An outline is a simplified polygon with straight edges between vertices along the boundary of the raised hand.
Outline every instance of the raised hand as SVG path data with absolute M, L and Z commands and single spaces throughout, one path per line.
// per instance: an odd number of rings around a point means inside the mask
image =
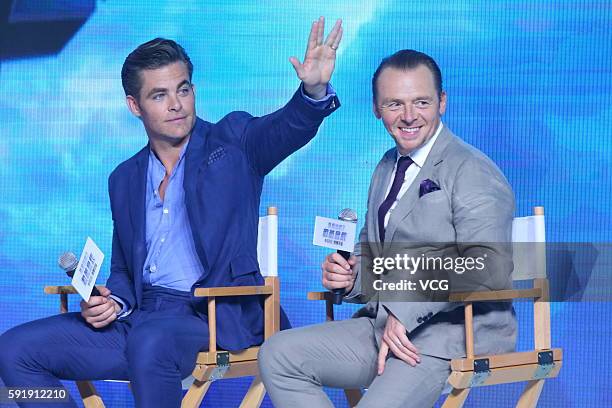
M 306 94 L 314 99 L 321 99 L 326 95 L 327 87 L 335 66 L 336 52 L 341 40 L 343 31 L 342 26 L 342 20 L 338 19 L 333 28 L 325 40 L 323 42 L 325 19 L 321 16 L 318 20 L 313 22 L 303 63 L 301 63 L 296 57 L 292 56 L 290 60 L 298 76 L 303 83 Z

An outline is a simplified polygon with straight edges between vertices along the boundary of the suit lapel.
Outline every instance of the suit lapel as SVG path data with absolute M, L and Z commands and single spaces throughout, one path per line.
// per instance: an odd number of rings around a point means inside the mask
M 148 165 L 149 149 L 149 144 L 138 153 L 136 158 L 136 162 L 130 177 L 129 188 L 130 218 L 133 230 L 132 253 L 132 265 L 136 290 L 137 301 L 140 305 L 142 294 L 142 272 L 146 256 L 145 227 L 146 217 L 146 209 L 145 205 L 146 189 L 147 182 L 146 177 Z
M 437 167 L 442 163 L 445 150 L 452 137 L 446 126 L 444 126 L 433 146 L 423 166 L 410 186 L 399 202 L 397 206 L 392 212 L 387 225 L 385 236 L 385 241 L 383 251 L 388 248 L 398 227 L 401 222 L 412 210 L 419 199 L 420 182 L 433 177 Z
M 185 196 L 185 204 L 191 228 L 197 254 L 203 267 L 205 276 L 209 270 L 209 266 L 204 247 L 204 237 L 200 235 L 203 224 L 202 214 L 206 213 L 200 205 L 201 201 L 198 198 L 197 179 L 203 177 L 201 173 L 206 172 L 206 164 L 210 150 L 207 145 L 206 141 L 206 136 L 210 125 L 199 118 L 197 118 L 185 155 L 185 161 L 183 185 Z
M 376 256 L 382 253 L 382 245 L 379 238 L 378 209 L 385 198 L 386 190 L 390 182 L 390 178 L 395 165 L 396 149 L 391 149 L 385 153 L 381 162 L 377 168 L 373 177 L 372 184 L 372 191 L 370 201 L 370 206 L 368 209 L 369 214 L 368 225 L 369 236 L 368 237 L 369 242 L 375 243 L 375 248 L 377 252 Z
M 195 198 L 195 181 L 192 182 L 196 177 L 200 168 L 204 163 L 207 158 L 206 152 L 204 150 L 205 145 L 204 134 L 207 129 L 204 122 L 199 118 L 197 118 L 185 155 L 184 180 L 184 187 L 187 201 Z

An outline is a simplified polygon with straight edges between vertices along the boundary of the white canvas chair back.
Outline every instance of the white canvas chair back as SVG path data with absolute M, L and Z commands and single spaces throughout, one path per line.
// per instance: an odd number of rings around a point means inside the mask
M 536 215 L 531 216 L 514 218 L 512 228 L 513 256 L 514 268 L 512 276 L 513 280 L 523 280 L 541 278 L 546 278 L 546 252 L 545 227 L 543 211 L 539 215 L 537 209 L 542 207 L 536 207 Z
M 543 210 L 537 210 L 542 207 L 536 207 L 533 216 L 517 217 L 513 218 L 512 229 L 513 261 L 514 265 L 512 276 L 513 280 L 526 280 L 546 277 L 546 262 L 545 229 Z M 442 393 L 443 394 L 449 394 L 453 387 L 447 382 Z
M 257 256 L 261 274 L 262 276 L 267 277 L 278 276 L 278 264 L 277 260 L 278 252 L 278 220 L 277 209 L 274 207 L 268 207 L 268 215 L 259 218 L 257 248 Z

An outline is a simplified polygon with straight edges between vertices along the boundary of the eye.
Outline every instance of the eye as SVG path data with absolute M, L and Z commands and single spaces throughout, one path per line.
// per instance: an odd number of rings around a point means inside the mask
M 396 102 L 390 102 L 383 105 L 382 106 L 383 109 L 390 111 L 396 111 L 400 109 L 402 105 L 400 103 Z
M 155 101 L 159 101 L 163 99 L 164 94 L 162 93 L 157 93 L 152 96 L 152 99 Z
M 431 104 L 431 102 L 426 100 L 419 100 L 415 102 L 415 106 L 418 108 L 426 108 L 430 106 Z
M 180 96 L 186 96 L 190 94 L 191 90 L 191 88 L 187 86 L 180 88 L 178 92 Z

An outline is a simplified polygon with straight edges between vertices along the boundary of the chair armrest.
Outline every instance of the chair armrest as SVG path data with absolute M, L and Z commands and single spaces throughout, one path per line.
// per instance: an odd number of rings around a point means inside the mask
M 79 294 L 74 287 L 70 285 L 61 285 L 59 286 L 44 286 L 44 294 L 49 294 L 60 295 L 60 313 L 64 313 L 68 312 L 68 295 L 73 294 Z M 97 288 L 102 288 L 105 286 L 96 285 Z
M 44 293 L 47 294 L 65 295 L 72 294 L 78 294 L 78 293 L 74 287 L 70 285 L 61 285 L 59 286 L 45 286 L 44 289 Z M 97 288 L 102 288 L 106 286 L 96 285 Z
M 314 300 L 319 301 L 323 300 L 327 301 L 327 300 L 331 301 L 332 299 L 332 292 L 326 291 L 323 291 L 319 292 L 308 292 L 307 295 L 307 299 L 310 300 Z
M 503 354 L 475 356 L 471 358 L 459 358 L 451 360 L 451 369 L 454 371 L 458 371 L 465 372 L 474 370 L 474 361 L 478 359 L 489 359 L 489 369 L 504 367 L 532 364 L 538 364 L 539 353 L 545 351 L 552 351 L 553 355 L 553 361 L 557 363 L 563 361 L 563 350 L 560 348 L 553 348 L 555 349 L 543 350 L 538 350 L 507 353 Z
M 333 321 L 334 319 L 333 297 L 333 293 L 329 291 L 323 291 L 319 292 L 307 292 L 307 300 L 324 300 L 326 307 L 326 321 Z
M 513 290 L 515 289 L 507 290 L 491 291 L 465 292 L 451 293 L 449 296 L 449 302 L 464 302 L 487 301 L 493 301 L 508 300 L 524 298 L 538 298 L 542 296 L 542 290 L 539 288 L 532 288 L 534 289 Z
M 196 288 L 194 291 L 194 297 L 207 297 L 208 322 L 209 330 L 209 354 L 213 355 L 217 353 L 216 337 L 217 337 L 216 297 L 265 295 L 264 306 L 264 338 L 266 339 L 276 332 L 280 330 L 280 306 L 279 285 L 278 276 L 265 277 L 265 285 L 261 286 L 244 286 L 224 287 Z
M 236 296 L 259 295 L 272 295 L 272 288 L 268 286 L 236 286 L 234 287 L 222 287 L 200 288 L 196 288 L 194 291 L 194 297 L 215 297 Z
M 47 294 L 75 294 L 79 293 L 74 289 L 74 287 L 70 285 L 63 285 L 59 286 L 45 286 L 44 289 L 44 293 Z

